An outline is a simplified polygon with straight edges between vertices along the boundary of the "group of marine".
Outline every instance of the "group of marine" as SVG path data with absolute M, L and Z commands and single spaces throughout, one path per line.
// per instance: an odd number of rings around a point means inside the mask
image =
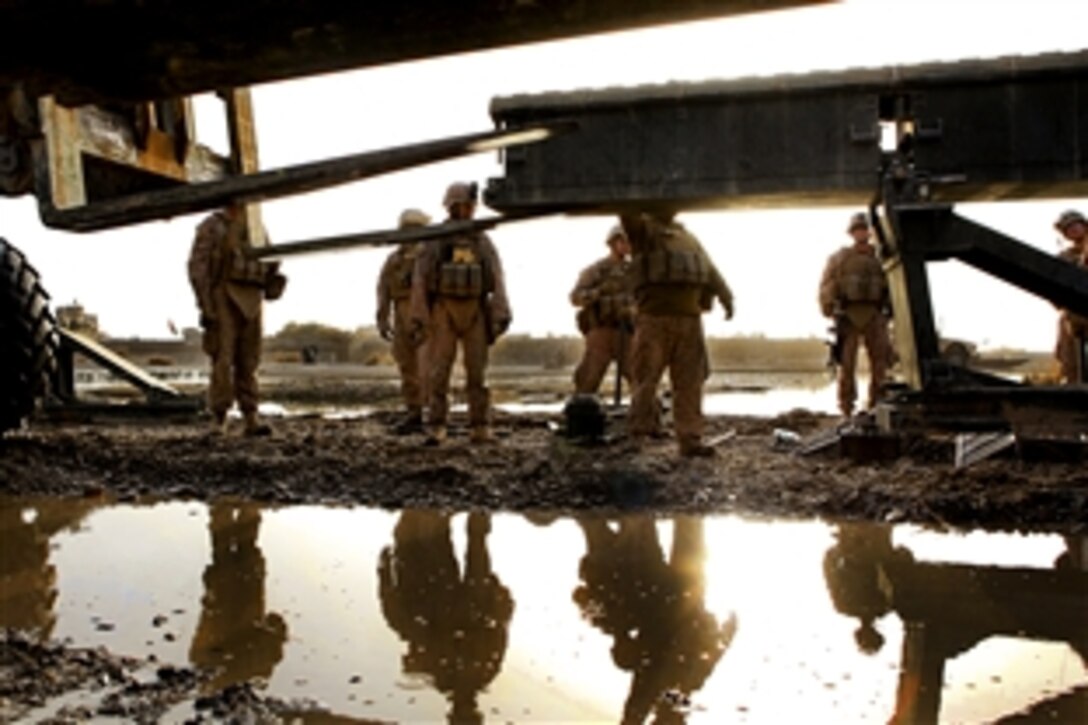
M 718 299 L 728 321 L 735 311 L 731 290 L 698 239 L 667 211 L 624 214 L 605 239 L 610 253 L 581 272 L 570 296 L 585 343 L 583 358 L 574 373 L 575 393 L 594 396 L 612 362 L 631 388 L 626 435 L 634 448 L 663 433 L 657 389 L 666 370 L 670 376 L 675 434 L 682 457 L 711 457 L 715 451 L 703 441 L 702 389 L 710 371 L 701 317 Z M 447 440 L 450 377 L 459 346 L 462 350 L 471 444 L 493 443 L 490 397 L 486 382 L 489 348 L 509 327 L 512 317 L 500 255 L 485 232 L 471 230 L 434 241 L 403 243 L 386 258 L 377 283 L 377 329 L 392 345 L 407 413 L 397 431 L 425 433 L 425 444 L 439 447 Z M 208 402 L 216 432 L 225 432 L 228 411 L 237 400 L 247 435 L 267 435 L 271 430 L 258 418 L 257 368 L 260 360 L 262 301 L 279 298 L 287 281 L 277 264 L 254 260 L 244 253 L 242 208 L 230 207 L 214 213 L 198 226 L 189 262 L 189 275 L 200 310 L 205 352 L 212 358 Z M 855 378 L 858 349 L 864 343 L 870 364 L 869 409 L 875 404 L 894 356 L 889 336 L 890 296 L 884 269 L 873 243 L 868 214 L 853 214 L 846 230 L 852 241 L 829 257 L 818 288 L 821 312 L 837 324 L 838 406 L 846 419 L 853 415 L 857 395 Z M 1067 311 L 1061 314 L 1056 354 L 1067 382 L 1079 379 L 1080 345 L 1088 331 L 1088 321 Z M 1088 220 L 1077 211 L 1066 211 L 1054 225 L 1070 244 L 1061 257 L 1088 267 Z M 477 206 L 477 185 L 458 181 L 447 188 L 443 201 L 450 222 L 472 220 Z M 426 226 L 432 221 L 424 212 L 408 208 L 399 217 L 401 229 Z

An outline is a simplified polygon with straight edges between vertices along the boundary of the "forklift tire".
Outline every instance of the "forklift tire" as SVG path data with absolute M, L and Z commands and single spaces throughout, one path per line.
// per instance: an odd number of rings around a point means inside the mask
M 49 307 L 49 298 L 41 285 L 38 273 L 27 261 L 22 253 L 0 236 L 0 359 L 2 363 L 0 375 L 0 433 L 19 428 L 48 390 L 56 374 L 59 342 L 55 319 Z

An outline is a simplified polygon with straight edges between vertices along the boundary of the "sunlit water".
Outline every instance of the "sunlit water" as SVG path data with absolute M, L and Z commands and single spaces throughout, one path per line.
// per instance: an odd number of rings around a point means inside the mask
M 835 385 L 824 373 L 738 372 L 717 372 L 708 381 L 703 408 L 708 415 L 774 416 L 796 409 L 832 414 L 837 411 Z M 260 403 L 260 414 L 269 417 L 309 416 L 317 413 L 328 420 L 360 418 L 388 406 L 356 405 L 339 405 L 334 397 L 322 405 L 275 402 L 275 390 L 273 386 L 269 391 L 270 400 Z M 529 395 L 523 400 L 498 402 L 495 407 L 509 413 L 560 414 L 565 404 L 566 394 L 556 393 Z M 76 389 L 84 394 L 116 387 L 119 381 L 101 370 L 83 370 Z M 186 369 L 153 370 L 168 383 L 183 380 L 189 383 L 206 381 L 206 372 Z M 461 399 L 462 377 L 459 372 L 454 378 L 454 395 L 453 410 L 459 412 L 466 409 Z M 601 386 L 602 401 L 612 402 L 612 371 Z M 859 390 L 864 391 L 869 383 L 864 375 L 859 378 Z M 628 401 L 628 391 L 625 386 L 623 399 L 625 405 Z M 235 409 L 231 415 L 241 416 Z M 526 376 L 531 378 L 533 373 L 527 371 Z
M 804 409 L 819 413 L 833 414 L 838 411 L 835 383 L 822 373 L 716 373 L 709 382 L 703 400 L 703 411 L 709 415 L 733 415 L 773 417 L 796 409 Z M 558 414 L 565 405 L 564 399 L 544 402 L 499 403 L 497 407 L 512 413 L 528 412 Z M 614 399 L 610 382 L 601 389 L 602 400 L 609 403 Z M 858 382 L 859 390 L 864 391 L 869 382 L 866 376 L 860 376 Z M 627 391 L 624 387 L 623 403 L 628 404 Z
M 1086 538 L 1053 535 L 941 534 L 914 528 L 750 520 L 739 517 L 585 520 L 301 507 L 264 509 L 251 505 L 180 503 L 102 506 L 90 501 L 0 502 L 0 624 L 123 653 L 213 668 L 218 685 L 248 677 L 265 680 L 269 695 L 317 699 L 339 715 L 405 721 L 640 721 L 882 723 L 917 701 L 909 687 L 933 669 L 901 669 L 909 630 L 912 646 L 937 657 L 937 704 L 942 722 L 986 722 L 1088 682 L 1084 661 L 1088 594 Z

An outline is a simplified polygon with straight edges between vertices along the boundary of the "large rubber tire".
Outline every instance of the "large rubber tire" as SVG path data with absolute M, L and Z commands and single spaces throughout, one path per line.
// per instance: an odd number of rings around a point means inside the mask
M 49 297 L 42 287 L 38 273 L 27 261 L 22 253 L 0 236 L 0 362 L 0 433 L 19 427 L 47 392 L 56 373 L 59 342 L 55 319 L 49 307 Z

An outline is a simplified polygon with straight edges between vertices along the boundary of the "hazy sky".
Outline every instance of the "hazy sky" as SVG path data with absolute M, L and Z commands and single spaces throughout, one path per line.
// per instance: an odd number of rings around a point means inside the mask
M 487 105 L 493 95 L 719 78 L 1080 49 L 1087 47 L 1088 3 L 1081 0 L 847 0 L 836 5 L 731 18 L 464 55 L 262 86 L 254 89 L 262 167 L 272 167 L 491 128 Z M 0 200 L 0 233 L 28 253 L 58 305 L 79 299 L 112 335 L 168 336 L 167 319 L 180 326 L 195 324 L 196 313 L 184 269 L 198 215 L 87 236 L 46 230 L 38 220 L 34 199 Z M 736 293 L 737 316 L 727 324 L 717 309 L 705 318 L 710 334 L 821 335 L 826 326 L 815 305 L 817 281 L 827 255 L 848 241 L 843 229 L 853 208 L 686 214 L 681 218 L 704 242 Z M 483 180 L 502 173 L 494 154 L 485 154 L 267 204 L 264 214 L 272 240 L 281 241 L 392 227 L 403 207 L 417 206 L 440 218 L 442 193 L 449 180 Z M 604 254 L 603 238 L 613 218 L 560 218 L 508 226 L 493 233 L 506 267 L 514 315 L 513 332 L 574 334 L 574 316 L 566 297 L 580 268 Z M 1052 345 L 1056 318 L 1050 305 L 954 263 L 930 266 L 938 322 L 945 334 L 972 339 L 986 346 L 1014 345 L 1046 350 Z M 269 332 L 294 319 L 351 327 L 373 324 L 375 279 L 386 250 L 367 250 L 289 259 L 284 269 L 291 279 L 285 298 L 266 308 Z M 1060 249 L 1052 223 L 1061 210 L 1085 200 L 1060 200 L 1052 202 L 961 206 L 961 212 L 1051 253 Z M 198 98 L 198 135 L 201 141 L 225 150 L 225 132 L 217 100 Z

